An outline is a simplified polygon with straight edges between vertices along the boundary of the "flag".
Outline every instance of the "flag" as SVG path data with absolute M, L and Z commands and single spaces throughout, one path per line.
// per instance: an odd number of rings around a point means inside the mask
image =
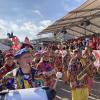
M 93 54 L 96 60 L 94 63 L 94 64 L 96 67 L 100 67 L 100 50 L 93 50 L 92 54 Z

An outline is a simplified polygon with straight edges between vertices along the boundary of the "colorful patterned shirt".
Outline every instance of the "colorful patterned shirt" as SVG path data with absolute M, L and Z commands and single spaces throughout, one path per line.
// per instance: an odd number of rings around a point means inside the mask
M 37 79 L 36 76 L 37 78 L 38 71 L 36 69 L 32 68 L 31 67 L 31 72 L 28 74 L 24 74 L 21 69 L 22 68 L 19 68 L 15 69 L 4 76 L 4 78 L 2 82 L 3 84 L 2 85 L 3 87 L 1 88 L 6 89 L 17 89 L 15 88 L 21 89 L 28 88 L 37 87 L 41 86 L 42 82 L 41 79 Z
M 82 70 L 83 72 L 84 67 L 81 63 L 80 59 L 73 59 L 75 60 L 71 61 L 68 67 L 68 71 L 70 76 L 69 75 L 70 81 L 70 85 L 72 89 L 75 88 L 79 88 L 83 87 L 87 85 L 87 80 L 85 78 L 81 80 L 78 80 L 77 77 Z

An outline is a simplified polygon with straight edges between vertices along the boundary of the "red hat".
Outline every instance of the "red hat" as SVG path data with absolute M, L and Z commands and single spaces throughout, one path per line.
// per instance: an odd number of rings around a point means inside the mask
M 13 57 L 15 56 L 11 53 L 7 53 L 5 56 L 5 58 L 12 57 Z

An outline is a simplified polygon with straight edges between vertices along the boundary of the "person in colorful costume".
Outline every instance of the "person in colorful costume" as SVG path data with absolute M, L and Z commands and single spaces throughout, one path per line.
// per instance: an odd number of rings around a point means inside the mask
M 55 73 L 54 68 L 50 62 L 49 61 L 49 57 L 47 52 L 46 51 L 43 55 L 43 56 L 40 61 L 37 68 L 38 68 L 39 73 L 42 73 L 42 75 L 44 82 L 44 86 L 49 86 L 47 87 L 52 88 L 54 84 L 54 78 L 53 80 L 54 76 L 53 76 Z
M 19 89 L 30 88 L 35 87 L 40 85 L 39 81 L 36 81 L 35 76 L 36 76 L 38 72 L 32 65 L 31 67 L 32 60 L 32 56 L 29 51 L 28 49 L 24 48 L 20 50 L 15 54 L 15 59 L 16 59 L 18 64 L 18 68 L 17 68 L 12 71 L 8 73 L 4 76 L 3 81 L 4 82 L 2 86 L 4 86 L 1 88 L 6 89 Z
M 39 61 L 40 63 L 41 56 L 41 52 L 36 52 L 34 55 L 34 59 L 33 59 L 32 63 L 37 69 L 38 65 Z
M 85 60 L 85 62 L 83 62 L 84 67 L 86 64 L 89 65 L 88 71 L 89 69 L 88 73 L 89 71 L 87 78 L 88 78 L 87 83 L 88 81 L 89 94 L 91 93 L 91 89 L 92 89 L 94 82 L 93 84 L 94 78 L 95 73 L 96 75 L 97 70 L 95 66 L 94 65 L 95 58 L 92 53 L 92 50 L 89 48 L 85 48 L 83 55 L 83 56 Z M 91 72 L 92 72 L 92 73 L 91 74 Z
M 58 52 L 56 49 L 55 54 L 54 66 L 56 70 L 56 71 L 61 72 L 63 71 L 62 58 L 62 56 L 59 51 Z
M 3 76 L 15 68 L 16 68 L 16 63 L 14 61 L 14 55 L 11 53 L 7 53 L 5 56 L 5 61 L 4 65 L 0 70 L 0 78 L 2 79 Z
M 87 67 L 82 64 L 83 59 L 81 53 L 80 54 L 79 50 L 75 50 L 74 53 L 74 55 L 72 59 L 70 60 L 68 70 L 68 76 L 70 80 L 70 86 L 72 90 L 72 100 L 88 100 L 89 93 L 88 89 L 87 76 L 90 75 L 88 74 L 93 72 L 87 68 L 83 74 L 80 75 L 83 75 L 79 77 L 80 73 L 82 73 L 82 71 Z
M 68 83 L 68 79 L 67 75 L 68 65 L 70 58 L 70 54 L 68 50 L 67 51 L 66 47 L 63 47 L 62 54 L 62 59 L 63 71 L 63 79 L 65 84 Z

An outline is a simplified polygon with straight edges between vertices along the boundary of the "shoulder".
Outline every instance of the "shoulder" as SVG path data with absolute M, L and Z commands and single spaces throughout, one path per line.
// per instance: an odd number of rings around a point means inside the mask
M 8 72 L 7 74 L 3 76 L 4 79 L 8 79 L 13 77 L 13 72 Z
M 15 69 L 7 73 L 7 74 L 3 77 L 7 79 L 8 78 L 14 78 L 12 77 L 16 76 L 16 74 L 18 70 L 18 68 L 15 68 Z

